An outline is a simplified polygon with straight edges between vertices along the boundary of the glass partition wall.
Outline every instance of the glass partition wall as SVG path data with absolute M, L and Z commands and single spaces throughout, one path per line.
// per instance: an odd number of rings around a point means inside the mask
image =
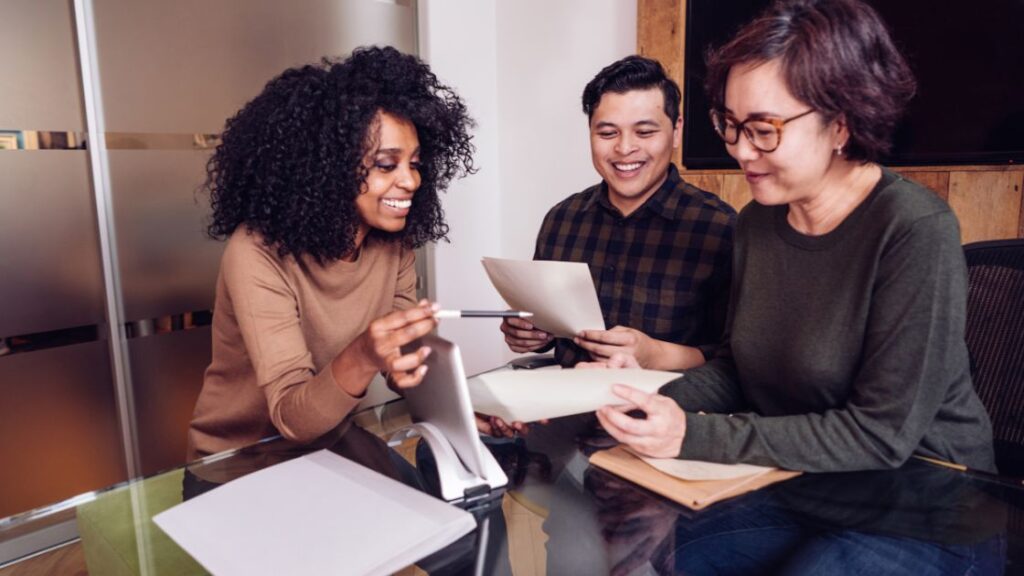
M 187 426 L 210 354 L 210 319 L 221 244 L 205 237 L 206 199 L 200 192 L 206 162 L 226 118 L 258 93 L 268 80 L 287 67 L 344 55 L 360 44 L 388 44 L 410 54 L 416 51 L 416 0 L 179 0 L 172 2 L 125 0 L 5 0 L 0 6 L 6 43 L 0 54 L 0 303 L 0 527 L 16 516 L 133 477 L 150 474 L 183 463 Z M 0 564 L 19 554 L 0 538 Z

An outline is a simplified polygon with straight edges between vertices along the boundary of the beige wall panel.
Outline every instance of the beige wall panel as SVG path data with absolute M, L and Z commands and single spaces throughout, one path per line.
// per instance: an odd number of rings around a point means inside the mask
M 684 173 L 682 176 L 685 181 L 701 189 L 721 196 L 721 192 L 723 185 L 723 175 L 719 174 L 688 174 Z
M 307 0 L 284 2 L 277 0 L 250 0 L 238 1 L 176 0 L 172 2 L 119 0 L 94 0 L 100 77 L 107 130 L 115 132 L 212 133 L 220 132 L 225 119 L 261 91 L 265 83 L 286 68 L 317 61 L 324 56 L 344 56 L 357 46 L 371 44 L 389 44 L 405 52 L 416 53 L 415 9 L 403 3 L 357 0 Z
M 933 172 L 906 172 L 901 174 L 906 178 L 914 181 L 930 189 L 944 200 L 948 200 L 949 176 L 949 171 L 937 171 Z
M 0 447 L 0 519 L 124 480 L 127 476 L 119 440 L 118 419 L 106 340 L 90 342 L 0 357 Z
M 728 174 L 723 176 L 723 183 L 722 190 L 720 194 L 721 198 L 727 202 L 738 212 L 752 200 L 752 196 L 749 185 L 746 180 L 744 174 Z
M 47 0 L 3 0 L 0 4 L 0 20 L 3 24 L 3 42 L 0 51 L 0 129 L 11 130 L 83 131 L 85 126 L 81 101 L 77 67 L 78 59 L 75 44 L 73 6 L 71 1 Z
M 205 177 L 206 152 L 182 150 L 113 150 L 109 152 L 112 199 L 116 227 L 125 321 L 135 321 L 185 312 L 209 309 L 213 305 L 216 277 L 224 244 L 205 237 L 205 224 L 210 213 L 209 196 L 197 192 Z
M 1016 237 L 1020 231 L 1021 197 L 1021 190 L 1024 173 L 1019 172 L 1001 171 L 1003 172 L 952 172 L 950 176 L 948 201 L 960 220 L 962 243 L 978 241 Z
M 0 151 L 0 280 L 0 338 L 5 337 L 101 323 L 105 318 L 100 249 L 89 179 L 88 155 L 81 150 L 63 151 Z
M 184 464 L 187 447 L 187 434 L 196 400 L 202 385 L 204 372 L 211 359 L 211 327 L 193 329 L 153 335 L 129 340 L 128 345 L 130 355 L 142 473 L 148 475 Z

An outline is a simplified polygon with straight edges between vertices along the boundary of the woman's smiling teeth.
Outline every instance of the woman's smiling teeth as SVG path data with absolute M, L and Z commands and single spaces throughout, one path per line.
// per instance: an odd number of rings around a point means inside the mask
M 630 172 L 638 170 L 643 164 L 642 162 L 635 162 L 631 163 L 612 163 L 616 170 L 623 172 Z
M 381 200 L 387 206 L 398 209 L 407 209 L 411 207 L 412 201 L 411 199 L 399 200 L 401 199 L 392 199 L 386 198 Z

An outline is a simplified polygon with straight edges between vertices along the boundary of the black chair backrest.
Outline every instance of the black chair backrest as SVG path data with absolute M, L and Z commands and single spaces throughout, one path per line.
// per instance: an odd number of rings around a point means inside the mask
M 972 243 L 964 246 L 969 276 L 966 340 L 971 359 L 974 385 L 992 420 L 998 465 L 1002 473 L 1024 477 L 1024 238 Z

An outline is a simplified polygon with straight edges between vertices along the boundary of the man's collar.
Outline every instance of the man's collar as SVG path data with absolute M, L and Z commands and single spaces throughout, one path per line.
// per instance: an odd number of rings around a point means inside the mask
M 668 219 L 673 219 L 676 215 L 681 204 L 678 199 L 673 198 L 675 189 L 679 185 L 681 178 L 675 165 L 670 162 L 667 172 L 667 177 L 656 192 L 630 215 L 637 214 L 645 210 L 661 215 Z M 619 210 L 611 204 L 609 198 L 608 185 L 603 180 L 582 208 L 589 210 L 598 205 L 611 212 L 621 214 Z

